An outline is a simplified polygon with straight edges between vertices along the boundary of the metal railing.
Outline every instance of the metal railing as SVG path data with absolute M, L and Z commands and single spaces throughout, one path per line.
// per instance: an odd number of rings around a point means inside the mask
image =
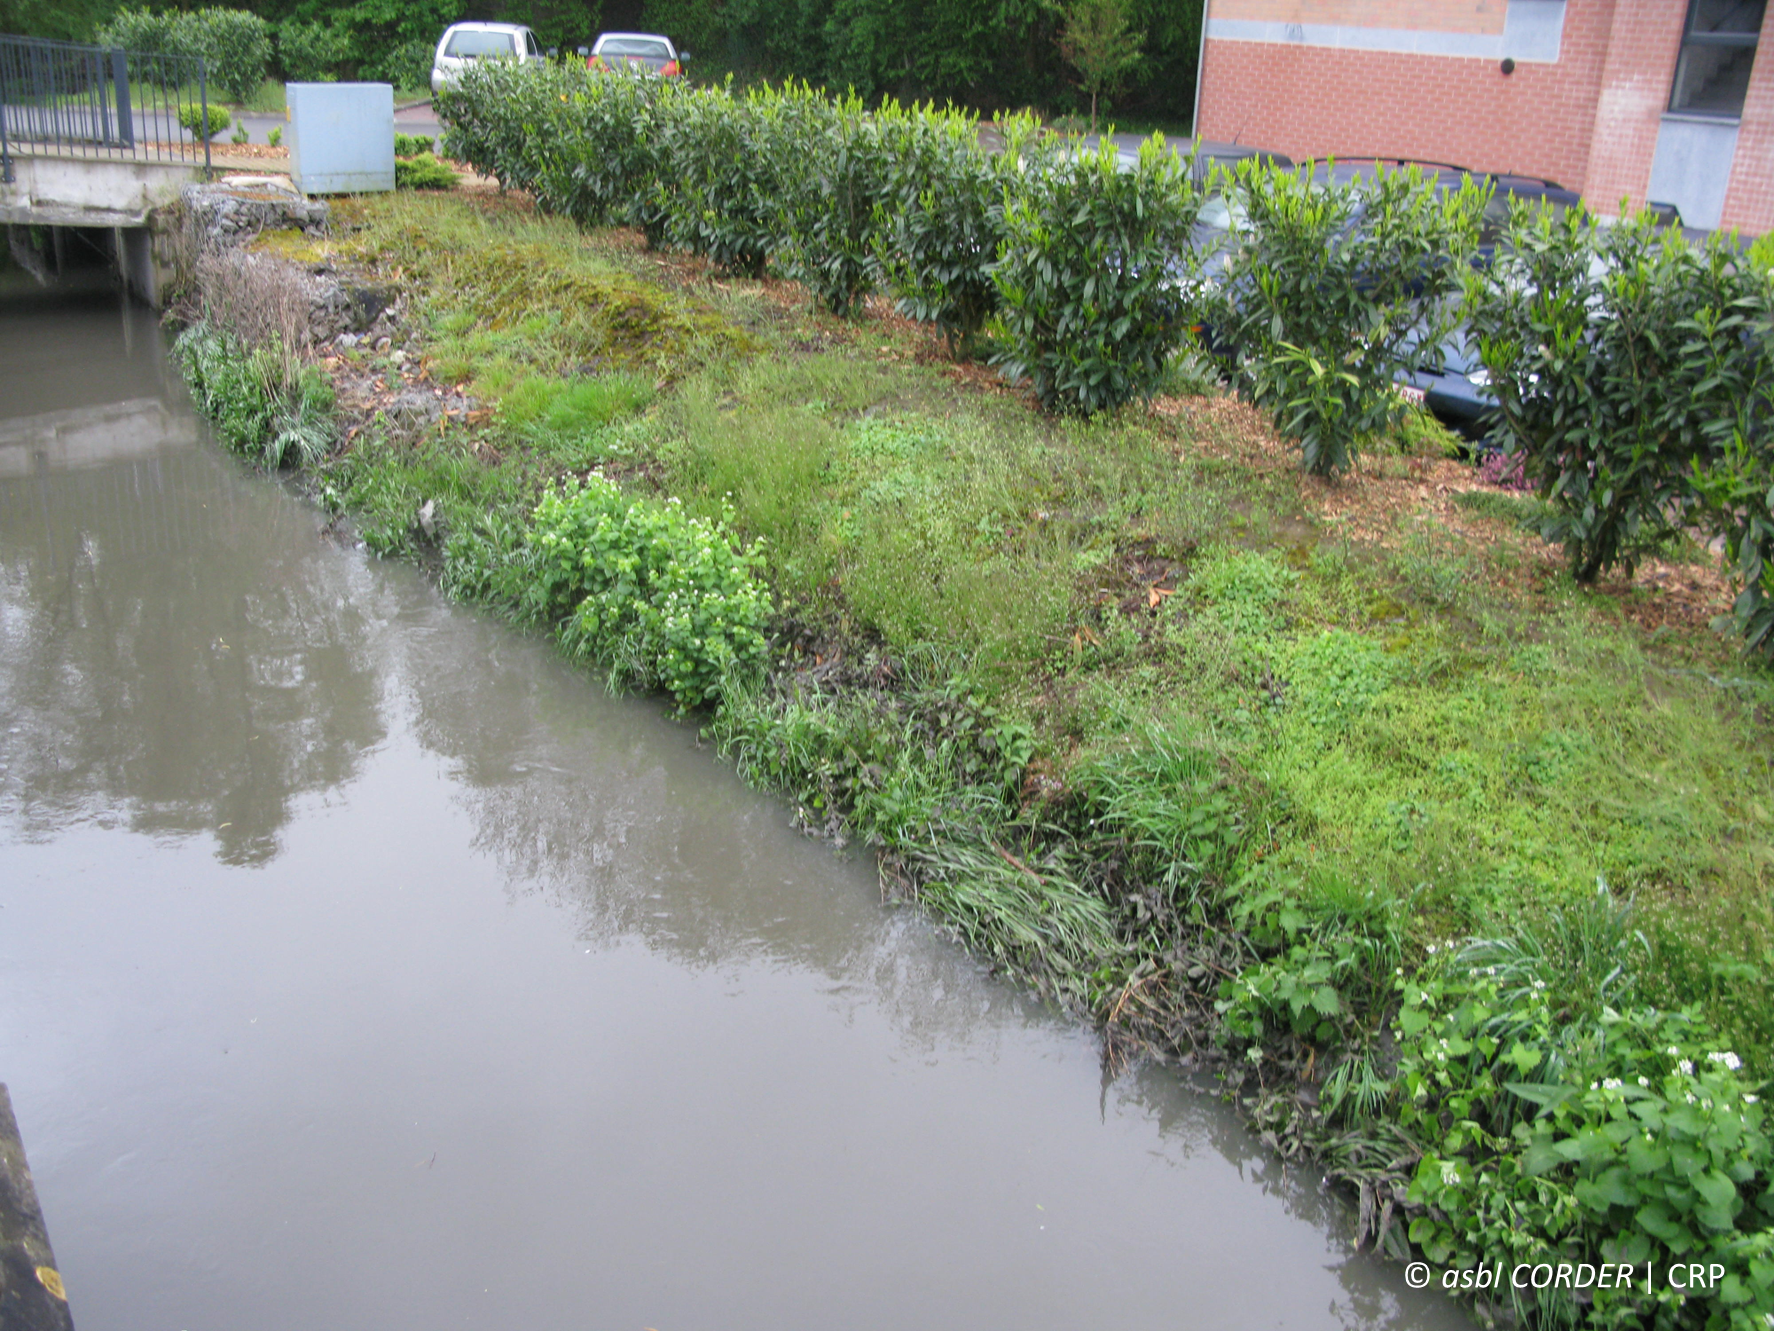
M 14 180 L 13 156 L 27 152 L 139 161 L 200 162 L 210 168 L 210 140 L 191 133 L 181 124 L 181 111 L 189 123 L 208 125 L 206 61 L 198 57 L 138 53 L 36 38 L 0 35 L 0 182 Z

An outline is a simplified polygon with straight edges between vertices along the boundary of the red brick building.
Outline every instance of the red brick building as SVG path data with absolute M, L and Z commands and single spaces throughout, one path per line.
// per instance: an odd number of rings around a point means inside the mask
M 1331 155 L 1403 157 L 1542 176 L 1579 191 L 1598 212 L 1617 213 L 1620 203 L 1675 202 L 1690 225 L 1734 227 L 1753 235 L 1774 230 L 1774 30 L 1767 30 L 1767 0 L 1207 0 L 1197 132 L 1202 138 L 1261 146 L 1302 159 Z

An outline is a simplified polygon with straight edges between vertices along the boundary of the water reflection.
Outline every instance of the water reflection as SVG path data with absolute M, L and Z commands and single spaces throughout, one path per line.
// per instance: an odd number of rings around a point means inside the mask
M 412 730 L 458 780 L 457 801 L 473 820 L 475 848 L 495 858 L 510 893 L 535 894 L 573 913 L 580 938 L 607 947 L 633 937 L 680 966 L 721 970 L 763 965 L 819 974 L 828 1003 L 848 1021 L 887 1021 L 901 1058 L 939 1057 L 963 1048 L 974 1058 L 997 1059 L 1014 1030 L 1050 1019 L 1033 1002 L 942 948 L 930 946 L 931 926 L 908 911 L 883 908 L 847 883 L 784 876 L 769 825 L 787 822 L 780 806 L 708 776 L 709 754 L 697 747 L 694 729 L 667 721 L 649 703 L 586 710 L 583 679 L 512 644 L 504 630 L 407 607 L 397 672 Z M 1287 1167 L 1214 1098 L 1211 1083 L 1187 1088 L 1172 1069 L 1146 1063 L 1103 1085 L 1100 1116 L 1159 1134 L 1150 1149 L 1169 1168 L 1188 1173 L 1191 1159 L 1229 1162 L 1236 1171 L 1207 1186 L 1193 1170 L 1196 1206 L 1217 1188 L 1258 1191 L 1324 1238 L 1310 1258 L 1341 1291 L 1325 1307 L 1326 1324 L 1354 1329 L 1420 1327 L 1435 1302 L 1401 1289 L 1395 1272 L 1348 1248 L 1350 1216 L 1313 1170 Z M 1235 1281 L 1202 1302 L 1200 1325 L 1234 1324 L 1241 1304 Z M 1253 1253 L 1227 1252 L 1232 1269 L 1252 1270 Z M 1154 1250 L 1151 1261 L 1174 1261 L 1174 1255 Z M 1234 1322 L 1216 1322 L 1216 1306 Z
M 49 835 L 72 820 L 90 819 L 159 834 L 215 833 L 220 857 L 232 864 L 262 863 L 273 854 L 295 797 L 336 787 L 356 770 L 361 752 L 382 740 L 377 674 L 368 656 L 366 624 L 350 588 L 351 567 L 318 537 L 313 516 L 206 450 L 189 411 L 160 397 L 105 403 L 105 395 L 161 381 L 168 370 L 154 323 L 136 312 L 125 371 L 110 370 L 123 343 L 110 320 L 83 323 L 96 374 L 65 346 L 59 366 L 41 353 L 35 325 L 16 316 L 0 321 L 0 362 L 22 355 L 36 372 L 15 402 L 39 409 L 0 422 L 0 712 L 9 718 L 0 742 L 0 808 L 12 808 L 27 835 Z

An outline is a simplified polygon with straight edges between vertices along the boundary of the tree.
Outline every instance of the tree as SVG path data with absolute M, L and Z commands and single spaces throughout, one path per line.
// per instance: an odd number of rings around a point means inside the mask
M 1145 33 L 1129 31 L 1131 0 L 1071 0 L 1063 9 L 1064 16 L 1057 43 L 1064 58 L 1078 70 L 1082 83 L 1091 95 L 1091 131 L 1096 132 L 1098 96 L 1114 91 L 1126 75 L 1140 62 Z

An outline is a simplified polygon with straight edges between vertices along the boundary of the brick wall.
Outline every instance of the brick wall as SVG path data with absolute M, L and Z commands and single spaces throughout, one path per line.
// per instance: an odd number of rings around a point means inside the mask
M 1635 207 L 1644 205 L 1661 117 L 1668 104 L 1687 6 L 1678 0 L 1615 0 L 1602 81 L 1595 110 L 1591 152 L 1581 188 L 1587 203 L 1596 211 L 1616 212 L 1623 197 Z
M 1427 30 L 1441 30 L 1480 33 L 1502 33 L 1508 0 L 1215 0 L 1213 11 L 1216 18 Z
M 1581 190 L 1589 167 L 1594 114 L 1606 60 L 1613 0 L 1569 0 L 1559 61 L 1555 64 L 1522 62 L 1507 76 L 1497 60 L 1390 53 L 1209 39 L 1206 44 L 1200 133 L 1208 139 L 1233 140 L 1282 151 L 1300 160 L 1333 154 L 1397 156 L 1455 163 L 1480 170 L 1521 171 Z
M 1721 223 L 1726 228 L 1738 228 L 1749 234 L 1762 235 L 1774 230 L 1774 7 L 1765 17 L 1740 124 L 1735 160 Z
M 1569 0 L 1558 63 L 1521 63 L 1506 77 L 1495 60 L 1216 40 L 1206 42 L 1200 131 L 1203 137 L 1276 149 L 1301 160 L 1334 154 L 1407 157 L 1545 177 L 1581 192 L 1595 210 L 1613 214 L 1624 197 L 1635 207 L 1644 203 L 1660 120 L 1668 100 L 1686 9 L 1684 0 Z M 1757 235 L 1774 229 L 1774 19 L 1767 19 L 1744 113 L 1723 223 Z M 1215 0 L 1210 11 L 1219 18 L 1251 0 Z

